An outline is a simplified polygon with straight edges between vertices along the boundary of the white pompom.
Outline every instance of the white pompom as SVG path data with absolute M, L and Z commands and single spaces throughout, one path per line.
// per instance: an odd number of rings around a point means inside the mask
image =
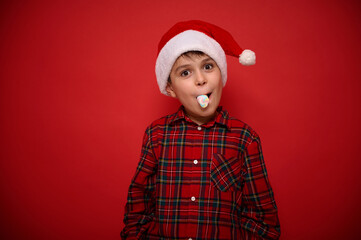
M 256 61 L 256 57 L 254 52 L 250 50 L 246 49 L 242 52 L 242 53 L 239 58 L 239 61 L 242 65 L 247 66 L 254 65 Z

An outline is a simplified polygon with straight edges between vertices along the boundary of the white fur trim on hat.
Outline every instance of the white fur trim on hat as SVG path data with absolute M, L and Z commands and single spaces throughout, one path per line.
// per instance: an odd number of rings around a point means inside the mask
M 175 36 L 166 43 L 164 47 L 160 51 L 156 61 L 156 66 L 155 68 L 157 80 L 161 93 L 168 95 L 166 88 L 168 79 L 172 68 L 175 62 L 179 56 L 186 52 L 191 51 L 200 51 L 206 54 L 212 58 L 217 64 L 221 72 L 223 84 L 223 87 L 226 83 L 227 79 L 227 65 L 225 53 L 219 43 L 212 38 L 201 32 L 192 30 L 187 30 Z

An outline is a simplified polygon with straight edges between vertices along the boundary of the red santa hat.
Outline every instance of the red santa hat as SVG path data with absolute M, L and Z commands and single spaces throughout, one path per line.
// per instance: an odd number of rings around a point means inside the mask
M 155 68 L 157 80 L 161 93 L 168 95 L 166 89 L 167 83 L 172 67 L 179 56 L 188 51 L 200 51 L 210 56 L 217 64 L 221 71 L 223 86 L 226 84 L 227 78 L 227 64 L 225 54 L 239 58 L 239 62 L 243 65 L 247 66 L 255 64 L 255 53 L 252 51 L 247 49 L 243 50 L 234 39 L 229 32 L 215 25 L 205 22 L 197 20 L 192 20 L 190 21 L 180 22 L 176 24 L 169 30 L 165 33 L 158 45 L 158 55 Z

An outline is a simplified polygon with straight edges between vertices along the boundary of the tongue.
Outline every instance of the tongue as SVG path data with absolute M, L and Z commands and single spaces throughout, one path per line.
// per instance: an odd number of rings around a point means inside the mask
M 208 96 L 206 95 L 199 95 L 197 98 L 198 103 L 199 103 L 202 108 L 206 108 L 208 106 L 209 100 Z

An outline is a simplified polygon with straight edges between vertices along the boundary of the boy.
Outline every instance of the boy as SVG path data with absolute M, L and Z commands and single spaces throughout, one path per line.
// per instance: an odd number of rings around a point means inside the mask
M 229 116 L 228 112 L 219 107 L 222 91 L 227 79 L 226 54 L 236 56 L 240 54 L 240 62 L 244 65 L 251 65 L 255 63 L 255 54 L 249 50 L 243 51 L 228 32 L 214 25 L 205 22 L 193 20 L 176 24 L 164 35 L 159 44 L 159 51 L 156 63 L 157 82 L 162 93 L 178 99 L 182 105 L 177 112 L 155 121 L 147 128 L 143 139 L 142 154 L 137 170 L 130 185 L 124 220 L 125 226 L 121 233 L 122 239 L 239 239 L 279 239 L 280 229 L 276 206 L 264 163 L 259 136 L 247 124 Z

